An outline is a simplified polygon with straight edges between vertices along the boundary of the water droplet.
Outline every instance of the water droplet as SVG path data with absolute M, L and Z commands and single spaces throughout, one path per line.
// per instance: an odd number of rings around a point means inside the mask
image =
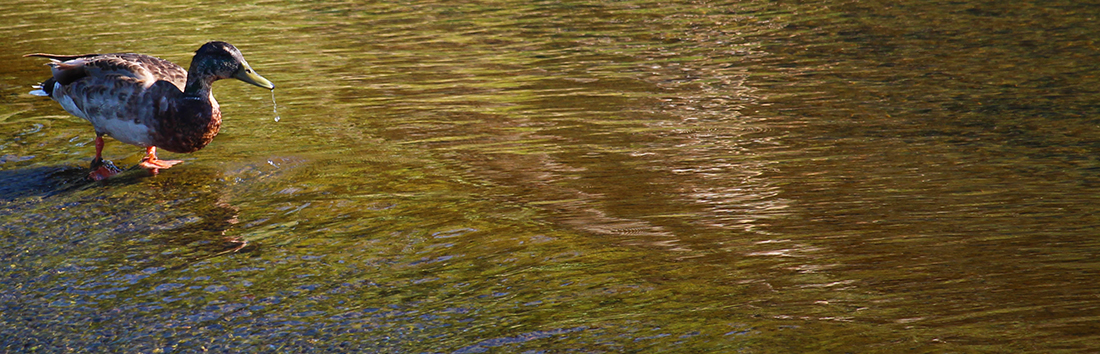
M 271 91 L 273 106 L 273 112 L 275 116 L 274 119 L 275 123 L 280 121 L 280 117 L 277 111 L 277 104 L 275 99 L 274 90 L 273 88 Z

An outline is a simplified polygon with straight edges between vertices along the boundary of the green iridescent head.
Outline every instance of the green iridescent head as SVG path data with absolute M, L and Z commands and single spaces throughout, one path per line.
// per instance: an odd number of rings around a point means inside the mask
M 268 80 L 256 73 L 250 66 L 236 47 L 228 43 L 219 41 L 213 41 L 205 44 L 197 50 L 192 62 L 191 72 L 195 72 L 212 75 L 218 79 L 234 78 L 256 86 L 272 90 L 275 86 Z

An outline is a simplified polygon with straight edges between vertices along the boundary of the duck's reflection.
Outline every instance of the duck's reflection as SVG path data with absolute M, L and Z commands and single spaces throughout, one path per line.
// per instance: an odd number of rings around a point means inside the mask
M 190 255 L 182 257 L 179 266 L 185 266 L 196 261 L 232 253 L 254 251 L 256 247 L 243 238 L 229 233 L 239 222 L 240 208 L 232 204 L 226 181 L 220 170 L 199 166 L 190 166 L 186 169 L 175 169 L 168 173 L 162 173 L 151 179 L 148 172 L 140 171 L 134 173 L 147 188 L 147 200 L 170 206 L 173 216 L 186 221 L 161 233 L 164 237 L 159 238 L 164 245 L 193 248 Z

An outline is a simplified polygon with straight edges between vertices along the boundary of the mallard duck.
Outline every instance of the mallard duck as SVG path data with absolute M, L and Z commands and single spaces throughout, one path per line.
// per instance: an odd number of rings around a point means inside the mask
M 212 84 L 215 80 L 233 78 L 264 88 L 273 89 L 274 85 L 251 68 L 237 48 L 226 42 L 214 41 L 205 44 L 195 52 L 189 71 L 167 60 L 142 54 L 128 53 L 74 55 L 28 54 L 23 57 L 41 57 L 50 59 L 52 77 L 46 80 L 31 94 L 50 97 L 57 102 L 69 113 L 91 122 L 96 133 L 95 143 L 96 151 L 92 164 L 91 178 L 100 180 L 117 173 L 103 165 L 102 154 L 105 134 L 121 142 L 146 148 L 146 154 L 139 165 L 155 174 L 160 169 L 166 169 L 181 162 L 177 160 L 159 160 L 156 155 L 157 148 L 179 153 L 189 153 L 204 148 L 217 134 L 221 124 L 221 111 L 211 92 Z

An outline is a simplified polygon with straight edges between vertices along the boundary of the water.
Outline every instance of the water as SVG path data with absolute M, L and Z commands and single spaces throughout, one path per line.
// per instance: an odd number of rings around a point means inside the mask
M 5 351 L 424 352 L 1085 352 L 1098 350 L 1098 189 L 1096 7 L 1068 2 L 734 3 L 579 2 L 379 3 L 218 2 L 181 5 L 84 2 L 85 12 L 64 11 L 62 5 L 18 1 L 1 4 L 0 135 L 0 344 Z M 135 169 L 100 184 L 82 179 L 94 150 L 91 127 L 61 110 L 54 102 L 25 94 L 48 71 L 22 53 L 142 52 L 187 65 L 196 47 L 215 38 L 235 44 L 255 69 L 280 87 L 281 113 L 265 91 L 234 81 L 219 81 L 214 89 L 226 117 L 221 135 L 199 153 L 164 155 L 185 162 L 154 177 Z M 104 155 L 122 167 L 136 165 L 143 151 L 108 139 Z

